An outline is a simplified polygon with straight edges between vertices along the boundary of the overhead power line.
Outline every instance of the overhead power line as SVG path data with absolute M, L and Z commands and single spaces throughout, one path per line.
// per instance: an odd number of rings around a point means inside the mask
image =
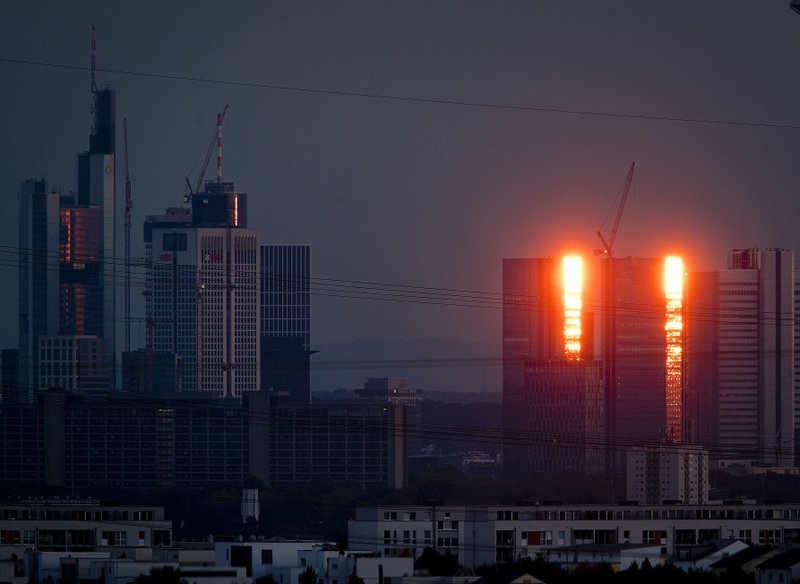
M 205 77 L 158 73 L 112 68 L 96 68 L 100 72 L 118 75 L 204 84 L 222 85 L 254 89 L 377 100 L 393 102 L 418 103 L 422 104 L 523 112 L 592 117 L 695 124 L 722 126 L 800 130 L 800 125 L 783 122 L 758 122 L 742 120 L 676 116 L 657 114 L 640 114 L 595 110 L 541 106 L 457 99 L 449 99 L 347 90 L 340 90 L 315 87 L 274 84 L 252 81 L 230 80 Z M 0 62 L 20 65 L 82 71 L 89 71 L 91 67 L 79 65 L 0 57 Z

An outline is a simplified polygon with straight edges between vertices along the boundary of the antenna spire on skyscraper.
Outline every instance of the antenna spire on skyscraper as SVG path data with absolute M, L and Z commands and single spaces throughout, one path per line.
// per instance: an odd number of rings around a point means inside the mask
M 96 82 L 96 48 L 95 27 L 93 23 L 91 26 L 92 33 L 91 48 L 91 89 L 92 93 L 96 93 L 98 90 Z

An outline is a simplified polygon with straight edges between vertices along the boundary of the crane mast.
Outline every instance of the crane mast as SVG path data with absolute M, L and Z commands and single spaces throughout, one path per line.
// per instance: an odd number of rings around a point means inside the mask
M 629 191 L 636 162 L 632 162 L 625 181 L 614 221 L 607 240 L 599 229 L 596 233 L 603 246 L 594 253 L 602 256 L 601 267 L 601 290 L 602 338 L 605 420 L 606 463 L 606 470 L 613 477 L 620 462 L 619 455 L 612 447 L 617 438 L 616 417 L 616 333 L 616 287 L 615 264 L 612 258 L 614 246 Z
M 131 324 L 131 304 L 130 300 L 131 286 L 131 265 L 130 242 L 132 205 L 131 184 L 129 172 L 128 157 L 127 118 L 123 117 L 123 126 L 124 163 L 125 179 L 124 233 L 124 330 L 124 347 L 126 352 L 130 352 Z
M 211 141 L 206 152 L 204 160 L 199 172 L 194 189 L 188 177 L 186 179 L 188 194 L 185 202 L 188 202 L 188 197 L 200 191 L 215 145 L 218 151 L 217 158 L 217 181 L 221 183 L 222 173 L 222 124 L 229 107 L 227 103 L 222 111 L 217 114 L 217 124 Z
M 620 201 L 610 235 L 608 241 L 599 230 L 596 233 L 601 242 L 603 247 L 595 252 L 612 258 L 613 248 L 628 195 L 633 176 L 635 166 L 635 162 L 631 163 L 621 194 Z

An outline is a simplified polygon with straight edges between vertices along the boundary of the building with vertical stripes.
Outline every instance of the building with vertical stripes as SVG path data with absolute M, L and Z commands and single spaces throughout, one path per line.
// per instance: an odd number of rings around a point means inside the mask
M 259 248 L 259 231 L 247 228 L 246 193 L 237 192 L 232 182 L 208 181 L 203 192 L 191 195 L 191 211 L 172 209 L 165 215 L 149 217 L 145 225 L 145 239 L 147 259 L 146 309 L 148 330 L 148 349 L 156 353 L 172 353 L 180 357 L 181 389 L 185 391 L 206 391 L 221 397 L 240 397 L 246 392 L 260 389 Z
M 272 403 L 308 404 L 311 400 L 310 383 L 311 330 L 310 246 L 305 245 L 262 245 L 260 249 L 260 266 L 261 388 L 272 393 Z

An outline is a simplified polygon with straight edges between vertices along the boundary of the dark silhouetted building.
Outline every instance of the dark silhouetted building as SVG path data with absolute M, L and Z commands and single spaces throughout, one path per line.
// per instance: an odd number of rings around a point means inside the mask
M 92 335 L 101 340 L 109 387 L 115 388 L 115 297 L 116 291 L 115 218 L 115 94 L 111 89 L 93 90 L 93 117 L 90 138 L 90 149 L 77 157 L 77 193 L 62 195 L 51 190 L 44 179 L 23 181 L 19 195 L 19 337 L 21 386 L 26 388 L 25 400 L 33 403 L 39 378 L 39 340 L 41 336 L 70 335 Z
M 625 466 L 624 447 L 631 444 L 654 443 L 668 439 L 666 424 L 666 381 L 667 377 L 666 362 L 664 258 L 613 258 L 614 267 L 615 315 L 614 332 L 615 378 L 611 385 L 614 416 L 612 432 L 609 437 L 611 443 L 621 448 L 621 457 L 616 464 Z
M 164 394 L 181 391 L 180 374 L 180 359 L 175 353 L 163 352 L 151 352 L 144 348 L 136 351 L 124 352 L 122 358 L 123 387 L 125 391 L 139 393 L 147 393 Z
M 261 332 L 261 389 L 272 393 L 272 403 L 308 404 L 311 400 L 310 383 L 311 330 L 310 247 L 306 245 L 262 245 L 260 251 L 261 273 L 261 301 L 260 310 Z
M 288 484 L 324 479 L 400 487 L 406 485 L 406 431 L 402 408 L 387 404 L 338 404 L 271 407 L 268 392 L 250 392 L 241 399 L 220 399 L 209 393 L 191 392 L 163 394 L 93 391 L 68 391 L 60 390 L 39 391 L 36 404 L 0 404 L 0 482 L 43 484 L 80 488 L 97 486 L 143 488 L 175 485 L 198 486 L 224 482 L 241 482 L 254 475 L 268 484 Z
M 3 349 L 0 353 L 0 403 L 18 403 L 22 400 L 19 375 L 19 350 L 15 348 L 13 349 Z

